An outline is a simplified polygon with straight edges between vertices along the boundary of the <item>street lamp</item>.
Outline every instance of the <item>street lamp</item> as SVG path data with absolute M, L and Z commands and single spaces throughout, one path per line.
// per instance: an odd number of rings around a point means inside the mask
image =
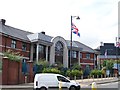
M 119 74 L 118 63 L 118 53 L 117 42 L 118 44 L 117 40 L 118 38 L 116 36 L 116 54 L 117 66 L 118 73 L 117 74 Z M 117 76 L 118 76 L 119 75 L 117 75 Z
M 72 53 L 72 18 L 76 18 L 78 20 L 81 18 L 78 16 L 71 16 L 71 33 L 70 46 L 70 59 L 69 63 L 70 65 L 69 66 L 71 67 Z

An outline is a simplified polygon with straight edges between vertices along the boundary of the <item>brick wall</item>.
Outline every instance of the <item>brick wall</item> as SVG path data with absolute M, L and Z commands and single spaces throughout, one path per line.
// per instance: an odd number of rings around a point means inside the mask
M 12 85 L 25 83 L 25 76 L 22 72 L 22 63 L 20 62 L 11 61 L 6 58 L 3 58 L 2 61 L 3 62 L 2 69 L 2 84 L 5 85 L 11 85 L 12 83 Z M 27 81 L 28 83 L 33 82 L 34 77 L 33 68 L 33 63 L 31 62 L 27 62 L 29 68 L 28 73 L 27 77 L 28 75 Z
M 17 39 L 14 40 L 16 40 L 17 44 L 16 42 L 16 48 L 14 49 L 15 48 L 11 48 L 11 43 L 12 39 L 15 39 L 12 37 L 6 36 L 4 36 L 2 34 L 2 43 L 0 43 L 0 48 L 1 48 L 0 52 L 3 52 L 8 50 L 9 49 L 14 50 L 12 51 L 18 52 L 24 57 L 25 57 L 29 58 L 30 56 L 29 57 L 30 53 L 30 42 L 26 41 L 24 42 L 27 44 L 26 49 L 26 51 L 24 51 L 22 50 L 22 46 L 23 40 Z M 0 36 L 1 38 L 1 34 Z

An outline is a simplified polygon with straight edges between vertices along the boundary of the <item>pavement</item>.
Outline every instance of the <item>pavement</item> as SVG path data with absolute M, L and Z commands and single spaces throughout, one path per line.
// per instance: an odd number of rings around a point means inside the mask
M 75 82 L 79 82 L 82 88 L 83 87 L 88 86 L 92 84 L 94 82 L 97 84 L 102 84 L 114 82 L 120 81 L 120 78 L 114 77 L 110 77 L 106 78 L 98 78 L 92 79 L 94 78 L 88 79 L 75 80 L 77 81 Z
M 89 79 L 85 79 L 75 80 L 75 81 L 80 83 L 81 87 L 83 87 L 87 85 L 91 85 L 93 83 L 91 82 L 96 82 L 96 84 L 108 83 L 112 82 L 116 82 L 120 79 L 116 77 L 110 77 L 108 78 L 102 78 L 92 79 L 94 78 Z M 33 89 L 33 83 L 24 83 L 26 84 L 12 85 L 1 85 L 0 88 L 7 89 L 13 89 L 11 88 L 15 89 L 19 88 L 20 89 L 29 89 L 27 88 L 32 89 Z

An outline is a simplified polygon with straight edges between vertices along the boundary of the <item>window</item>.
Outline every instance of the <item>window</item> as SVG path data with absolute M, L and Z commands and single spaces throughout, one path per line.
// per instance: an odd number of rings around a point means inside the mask
M 11 45 L 12 48 L 16 48 L 16 40 L 12 40 Z
M 25 51 L 26 51 L 26 47 L 27 47 L 26 43 L 23 42 L 22 45 L 22 50 Z
M 63 64 L 63 49 L 64 51 L 63 43 L 61 41 L 57 41 L 59 42 L 56 42 L 55 47 L 55 63 L 60 64 L 58 63 Z
M 72 56 L 73 58 L 77 58 L 77 51 L 72 51 Z
M 45 59 L 46 54 L 46 50 L 45 52 L 46 48 L 44 45 L 39 44 L 39 59 Z
M 82 53 L 80 53 L 80 58 L 82 58 Z
M 57 76 L 58 81 L 67 82 L 71 82 L 65 78 L 61 76 Z
M 63 56 L 63 44 L 59 41 L 58 41 L 55 46 L 55 54 L 58 56 Z
M 90 59 L 90 54 L 86 54 L 86 58 L 89 59 Z

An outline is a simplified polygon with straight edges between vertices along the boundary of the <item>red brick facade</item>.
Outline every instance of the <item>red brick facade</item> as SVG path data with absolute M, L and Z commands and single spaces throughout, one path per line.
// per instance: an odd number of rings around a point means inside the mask
M 7 51 L 9 49 L 15 52 L 19 52 L 21 56 L 22 54 L 23 57 L 30 58 L 30 42 L 28 41 L 24 41 L 20 39 L 13 37 L 3 35 L 1 36 L 0 34 L 1 39 L 2 37 L 2 42 L 0 42 L 0 49 L 1 47 L 0 53 L 2 51 L 3 52 Z M 11 45 L 13 39 L 16 40 L 16 48 L 12 48 Z M 22 43 L 26 43 L 26 50 L 22 50 Z
M 91 69 L 94 69 L 94 67 L 96 60 L 94 56 L 94 53 L 82 52 L 81 51 L 82 56 L 81 54 L 80 61 L 81 65 L 84 70 L 87 64 L 88 65 L 89 65 Z M 86 58 L 86 54 L 89 54 L 91 56 L 88 58 Z M 96 56 L 96 58 L 97 58 L 97 57 Z

